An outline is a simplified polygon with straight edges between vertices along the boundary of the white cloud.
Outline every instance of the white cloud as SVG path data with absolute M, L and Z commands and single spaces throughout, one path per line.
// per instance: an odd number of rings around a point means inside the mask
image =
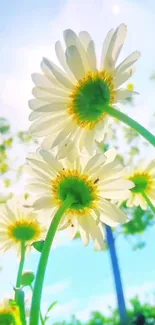
M 116 297 L 113 293 L 110 293 L 106 295 L 91 296 L 89 300 L 89 305 L 77 312 L 76 315 L 80 320 L 86 321 L 88 320 L 92 311 L 99 311 L 108 315 L 110 311 L 109 307 L 113 309 L 117 306 Z M 129 306 L 129 300 L 136 296 L 136 294 L 139 298 L 141 302 L 145 302 L 147 297 L 147 302 L 154 304 L 155 300 L 154 296 L 155 288 L 155 282 L 145 282 L 145 283 L 136 287 L 132 287 L 132 286 L 127 288 L 125 296 L 126 296 L 127 305 Z
M 67 280 L 65 281 L 61 281 L 56 283 L 52 285 L 46 286 L 44 289 L 44 294 L 47 295 L 57 295 L 61 293 L 70 287 L 71 283 L 71 282 Z
M 79 319 L 83 321 L 87 321 L 90 317 L 91 312 L 95 311 L 99 311 L 107 315 L 110 314 L 110 310 L 116 308 L 117 304 L 116 297 L 114 293 L 107 293 L 109 294 L 92 296 L 90 294 L 88 298 L 74 299 L 74 298 L 70 301 L 63 303 L 58 304 L 51 312 L 52 317 L 57 320 L 61 319 L 65 320 L 66 319 L 70 319 L 73 314 Z M 126 299 L 128 307 L 129 305 L 129 300 L 138 295 L 141 302 L 145 302 L 146 300 L 152 304 L 155 302 L 154 296 L 155 286 L 155 282 L 145 282 L 145 283 L 136 287 L 132 286 L 128 287 L 126 291 Z M 45 302 L 46 307 L 49 305 Z M 55 284 L 58 285 L 58 289 L 60 284 Z
M 76 299 L 74 299 L 70 301 L 62 304 L 57 304 L 51 312 L 52 319 L 54 319 L 58 320 L 59 318 L 64 319 L 68 319 L 72 316 L 71 315 L 75 314 L 75 312 L 77 308 L 78 304 L 78 300 Z

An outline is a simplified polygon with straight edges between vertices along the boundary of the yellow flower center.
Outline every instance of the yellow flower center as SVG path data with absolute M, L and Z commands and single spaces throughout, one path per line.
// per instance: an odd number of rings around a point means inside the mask
M 96 207 L 99 198 L 98 195 L 98 190 L 97 179 L 94 183 L 88 176 L 81 173 L 77 170 L 64 170 L 59 172 L 58 176 L 52 181 L 52 193 L 56 203 L 59 207 L 69 194 L 73 195 L 75 199 L 75 200 L 71 207 L 68 211 L 69 214 L 84 215 L 88 214 L 90 211 Z
M 34 241 L 40 238 L 41 233 L 41 229 L 40 225 L 35 219 L 33 220 L 29 220 L 25 218 L 25 220 L 23 217 L 23 219 L 15 221 L 15 222 L 8 226 L 8 233 L 9 237 L 15 241 L 15 242 L 19 242 L 23 241 L 25 242 L 29 241 L 34 240 Z
M 105 111 L 105 107 L 114 103 L 115 99 L 115 94 L 113 78 L 109 73 L 105 71 L 99 72 L 90 72 L 83 78 L 79 80 L 72 93 L 70 97 L 70 103 L 68 109 L 68 113 L 79 126 L 83 128 L 92 129 L 96 126 L 98 122 L 104 119 L 107 114 Z

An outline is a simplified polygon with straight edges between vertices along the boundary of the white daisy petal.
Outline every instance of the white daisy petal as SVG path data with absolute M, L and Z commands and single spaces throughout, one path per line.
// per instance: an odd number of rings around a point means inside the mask
M 37 111 L 38 112 L 34 111 L 30 113 L 29 117 L 29 121 L 31 121 L 31 122 L 41 117 L 42 117 L 42 113 L 40 113 Z
M 107 52 L 109 45 L 110 42 L 114 32 L 114 29 L 111 29 L 108 33 L 103 44 L 102 50 L 101 57 L 100 69 L 102 70 L 107 69 L 108 65 L 108 61 Z
M 53 86 L 54 87 L 59 88 L 64 90 L 68 90 L 68 87 L 67 87 L 63 84 L 58 81 L 52 71 L 44 61 L 43 59 L 41 62 L 41 68 L 46 77 L 49 79 Z
M 76 80 L 72 74 L 69 68 L 68 67 L 66 60 L 65 52 L 64 51 L 62 45 L 60 41 L 57 41 L 55 45 L 55 51 L 58 59 L 60 63 L 69 76 L 72 80 L 73 83 L 77 82 L 76 81 Z
M 44 98 L 47 99 L 50 97 L 52 98 L 54 94 L 55 97 L 55 95 L 59 97 L 67 97 L 68 99 L 68 92 L 66 91 L 61 90 L 54 88 L 53 88 L 49 91 L 48 92 L 46 88 L 46 90 L 38 87 L 34 87 L 36 88 L 33 88 L 32 92 L 33 96 L 39 99 L 43 99 L 44 101 Z
M 119 188 L 120 189 L 125 189 L 127 187 L 130 189 L 134 187 L 134 183 L 131 181 L 123 179 L 124 180 L 117 179 L 119 180 L 111 180 L 103 181 L 101 187 L 102 191 L 114 190 Z
M 103 154 L 99 154 L 101 153 L 97 154 L 91 158 L 89 160 L 85 167 L 83 172 L 89 173 L 91 172 L 92 174 L 92 169 L 94 169 L 94 166 L 98 168 L 104 164 L 106 160 L 106 158 L 104 154 L 102 153 Z
M 53 141 L 54 139 L 53 134 L 51 135 L 49 135 L 45 137 L 41 144 L 42 149 L 47 150 L 47 151 L 51 149 L 52 147 Z
M 126 89 L 119 89 L 121 90 L 117 90 L 116 93 L 116 97 L 115 98 L 116 102 L 124 100 L 127 98 L 131 97 L 131 96 L 135 93 Z
M 67 138 L 68 135 L 73 131 L 74 127 L 74 125 L 70 123 L 70 120 L 69 122 L 66 126 L 59 134 L 54 141 L 52 147 L 53 148 L 59 144 L 61 144 L 62 141 Z
M 75 237 L 78 231 L 78 225 L 77 218 L 75 218 L 71 217 L 71 224 L 68 228 L 68 232 L 70 240 L 73 240 Z
M 95 45 L 93 39 L 88 45 L 87 49 L 89 64 L 92 71 L 96 71 L 97 62 L 96 60 Z
M 104 190 L 102 194 L 105 197 L 103 198 L 114 200 L 112 199 L 117 200 L 123 199 L 124 200 L 129 198 L 131 194 L 129 190 L 121 190 L 117 189 L 119 190 L 106 190 L 106 191 Z
M 34 110 L 38 109 L 38 108 L 46 105 L 47 104 L 49 103 L 45 101 L 42 101 L 39 99 L 34 98 L 30 100 L 29 99 L 28 104 L 30 109 Z
M 128 220 L 127 216 L 125 215 L 123 211 L 118 208 L 117 206 L 106 200 L 103 200 L 101 206 L 101 212 L 102 210 L 100 217 L 101 221 L 106 224 L 110 226 L 111 227 L 115 227 L 120 224 L 123 223 L 127 222 Z
M 54 207 L 54 203 L 51 196 L 43 196 L 39 198 L 34 201 L 33 207 L 37 210 L 41 210 L 46 208 L 49 209 L 53 207 Z
M 89 236 L 88 227 L 89 217 L 87 216 L 86 215 L 84 219 L 83 217 L 78 217 L 79 226 L 79 230 L 81 237 L 82 240 L 84 245 L 87 246 L 89 242 Z
M 46 106 L 42 106 L 36 109 L 35 112 L 48 113 L 53 112 L 57 112 L 64 111 L 66 108 L 66 104 L 62 102 L 54 102 L 53 100 L 53 103 L 45 105 Z
M 73 85 L 71 81 L 66 77 L 62 70 L 53 63 L 47 59 L 45 58 L 43 59 L 46 64 L 53 73 L 56 79 L 63 85 L 67 88 L 69 89 L 73 89 Z
M 125 60 L 118 65 L 116 69 L 116 73 L 124 72 L 125 71 L 131 67 L 140 57 L 141 55 L 139 51 L 134 51 L 136 52 L 131 53 Z
M 53 131 L 58 128 L 60 124 L 64 124 L 64 122 L 67 117 L 63 116 L 61 116 L 51 117 L 49 120 L 49 115 L 44 115 L 46 116 L 40 117 L 32 124 L 30 128 L 30 132 L 34 134 L 34 135 L 39 137 L 49 135 L 51 132 L 51 128 Z
M 88 57 L 86 52 L 83 47 L 81 42 L 80 41 L 80 40 L 75 33 L 75 32 L 70 29 L 64 31 L 64 38 L 66 45 L 66 47 L 73 46 L 77 47 L 77 51 L 78 50 L 83 61 L 85 67 L 85 71 L 89 71 L 90 69 L 89 63 L 88 61 Z
M 31 75 L 32 79 L 32 80 L 37 87 L 46 88 L 50 89 L 53 86 L 49 79 L 45 76 L 39 73 L 34 73 Z
M 49 192 L 50 190 L 50 186 L 43 184 L 42 183 L 38 181 L 39 182 L 28 184 L 27 186 L 27 190 L 38 193 L 43 194 L 41 193 L 50 194 Z
M 110 148 L 112 149 L 109 149 L 103 154 L 107 157 L 106 164 L 108 164 L 115 160 L 117 154 L 117 150 L 114 148 Z
M 123 73 L 121 72 L 116 72 L 114 83 L 116 88 L 120 87 L 123 84 L 134 74 L 136 69 L 134 65 L 133 67 L 132 67 L 128 69 L 124 72 Z
M 69 67 L 72 72 L 77 80 L 78 80 L 84 77 L 85 73 L 84 67 L 79 53 L 76 47 L 74 46 L 69 46 L 66 51 L 66 60 Z
M 113 68 L 114 67 L 119 55 L 121 50 L 124 43 L 125 38 L 127 33 L 127 28 L 125 24 L 121 24 L 116 30 L 112 36 L 108 47 L 107 53 L 107 57 L 109 57 L 109 69 Z M 110 61 L 111 59 L 111 63 Z
M 100 250 L 104 248 L 104 240 L 103 235 L 100 229 L 96 223 L 96 222 L 93 217 L 89 216 L 89 221 L 88 219 L 89 224 L 89 228 L 90 234 L 91 239 L 93 240 L 95 244 L 95 248 L 96 250 Z
M 61 163 L 56 159 L 54 157 L 52 154 L 53 153 L 50 153 L 41 149 L 39 150 L 40 154 L 44 160 L 48 165 L 50 165 L 51 168 L 58 172 L 63 169 L 63 167 Z
M 92 39 L 90 35 L 87 31 L 81 31 L 79 34 L 79 38 L 86 52 L 88 48 L 88 44 L 92 41 Z

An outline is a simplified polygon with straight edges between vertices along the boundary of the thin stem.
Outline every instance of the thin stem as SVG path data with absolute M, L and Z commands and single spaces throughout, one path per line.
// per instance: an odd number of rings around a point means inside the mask
M 136 131 L 142 136 L 151 144 L 155 147 L 155 136 L 152 134 L 145 128 L 137 122 L 125 114 L 119 111 L 112 107 L 108 107 L 110 106 L 106 107 L 105 106 L 105 111 L 111 116 L 123 122 L 132 128 Z
M 125 302 L 124 294 L 123 292 L 123 288 L 120 271 L 118 261 L 115 245 L 114 237 L 113 236 L 112 229 L 108 226 L 106 225 L 105 227 L 106 231 L 106 235 L 109 248 L 112 266 L 116 291 L 117 299 L 118 303 L 118 307 L 120 318 L 120 324 L 122 325 L 126 325 L 128 320 L 126 307 Z
M 144 191 L 142 194 L 147 203 L 151 209 L 154 214 L 155 214 L 155 207 L 152 203 L 149 198 Z
M 23 269 L 24 265 L 25 257 L 26 248 L 25 246 L 25 242 L 21 242 L 21 254 L 19 266 L 17 277 L 16 284 L 16 288 L 20 288 L 22 276 Z M 17 294 L 18 292 L 16 289 L 15 295 L 15 299 L 17 298 Z
M 26 247 L 25 246 L 25 241 L 21 242 L 21 254 L 19 266 L 17 277 L 16 284 L 15 295 L 15 299 L 19 307 L 20 315 L 21 320 L 23 325 L 26 325 L 25 305 L 24 302 L 24 292 L 20 289 L 22 276 L 24 264 L 25 258 Z
M 44 321 L 41 311 L 40 312 L 40 317 L 41 325 L 44 325 L 45 324 Z
M 30 316 L 30 325 L 38 325 L 39 319 L 40 310 L 41 298 L 45 273 L 52 243 L 57 229 L 60 221 L 63 215 L 66 211 L 72 204 L 74 201 L 73 197 L 69 195 L 66 199 L 61 207 L 59 208 L 54 217 L 49 228 L 45 241 L 41 255 L 39 263 L 35 282 L 34 286 L 34 290 L 32 300 Z

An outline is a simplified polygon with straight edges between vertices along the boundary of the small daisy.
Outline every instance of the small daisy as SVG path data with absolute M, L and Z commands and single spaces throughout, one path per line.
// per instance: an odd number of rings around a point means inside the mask
M 127 177 L 128 179 L 132 181 L 135 185 L 136 186 L 131 189 L 131 195 L 129 199 L 127 201 L 127 205 L 128 207 L 139 206 L 144 210 L 148 209 L 147 208 L 147 203 L 143 195 L 144 192 L 150 200 L 151 201 L 155 203 L 155 160 L 150 161 L 152 162 L 143 161 L 137 165 L 139 166 L 134 168 L 132 168 L 129 173 Z
M 3 325 L 22 325 L 20 318 L 19 310 L 17 305 L 11 303 L 9 300 L 5 299 L 0 305 L 0 324 Z
M 73 239 L 78 230 L 84 243 L 86 246 L 91 238 L 95 243 L 95 248 L 99 249 L 103 248 L 103 241 L 104 235 L 102 223 L 108 224 L 112 227 L 127 221 L 126 215 L 115 205 L 109 201 L 112 200 L 125 199 L 129 197 L 130 193 L 129 189 L 133 187 L 133 183 L 124 178 L 125 171 L 116 160 L 116 154 L 115 150 L 110 150 L 104 154 L 98 153 L 90 159 L 84 156 L 80 159 L 78 158 L 71 162 L 66 159 L 62 159 L 62 163 L 55 158 L 50 152 L 41 149 L 36 153 L 31 153 L 27 159 L 29 165 L 27 169 L 33 178 L 30 179 L 29 190 L 39 194 L 33 205 L 36 210 L 43 210 L 44 216 L 47 209 L 52 217 L 56 210 L 61 206 L 63 202 L 69 194 L 75 197 L 75 201 L 67 211 L 61 221 L 59 229 L 69 228 Z
M 107 118 L 107 114 L 103 109 L 109 105 L 112 106 L 132 96 L 133 91 L 125 88 L 120 88 L 133 74 L 135 70 L 134 64 L 140 58 L 140 54 L 137 50 L 131 54 L 121 63 L 117 66 L 117 61 L 121 50 L 123 46 L 127 31 L 127 27 L 122 23 L 116 30 L 110 30 L 103 44 L 100 64 L 98 67 L 95 51 L 95 45 L 90 35 L 85 31 L 80 32 L 77 36 L 73 30 L 64 30 L 64 38 L 66 47 L 65 51 L 60 42 L 56 42 L 55 49 L 58 60 L 62 68 L 60 68 L 48 59 L 44 58 L 41 64 L 42 74 L 35 73 L 31 76 L 36 87 L 32 91 L 34 98 L 29 101 L 29 108 L 33 111 L 29 116 L 30 121 L 34 121 L 30 128 L 31 133 L 37 137 L 44 137 L 42 146 L 45 151 L 55 147 L 68 150 L 72 140 L 80 152 L 86 149 L 91 155 L 95 145 L 95 140 L 102 140 L 104 135 Z
M 45 230 L 37 220 L 37 214 L 31 211 L 33 209 L 24 208 L 22 204 L 19 200 L 14 197 L 6 203 L 0 211 L 0 251 L 5 251 L 14 247 L 15 247 L 19 250 L 22 242 L 27 246 L 30 246 L 33 242 L 41 239 Z

